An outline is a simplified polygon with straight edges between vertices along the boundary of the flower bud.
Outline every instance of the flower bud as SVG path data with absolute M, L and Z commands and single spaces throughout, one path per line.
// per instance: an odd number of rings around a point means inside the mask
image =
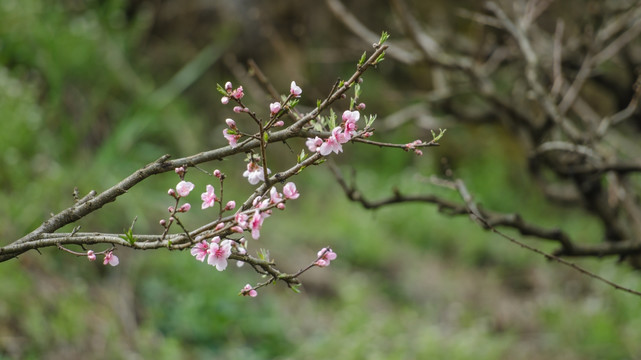
M 94 261 L 96 260 L 96 256 L 93 250 L 88 250 L 87 252 L 87 256 L 89 261 Z
M 215 169 L 213 173 L 214 176 L 220 179 L 222 175 L 220 170 L 219 169 Z
M 233 87 L 232 83 L 228 81 L 228 82 L 225 83 L 224 89 L 228 92 L 230 92 L 231 91 Z
M 217 231 L 223 229 L 225 227 L 225 223 L 223 222 L 220 223 L 216 226 L 214 230 Z
M 282 127 L 284 125 L 284 121 L 282 120 L 280 120 L 276 122 L 272 125 L 275 127 Z
M 234 209 L 236 205 L 235 201 L 232 200 L 232 201 L 227 202 L 226 207 L 225 205 L 225 210 L 232 210 Z

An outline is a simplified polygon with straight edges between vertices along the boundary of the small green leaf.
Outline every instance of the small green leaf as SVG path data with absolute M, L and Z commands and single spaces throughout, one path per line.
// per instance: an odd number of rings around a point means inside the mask
M 302 292 L 299 290 L 300 284 L 296 284 L 298 285 L 294 285 L 290 286 L 290 289 L 294 292 L 298 294 L 299 294 Z
M 216 86 L 217 91 L 224 96 L 228 96 L 227 92 L 222 86 L 217 83 Z
M 371 126 L 375 120 L 376 120 L 377 116 L 375 113 L 374 115 L 370 115 L 368 119 L 366 121 L 366 128 L 372 127 Z
M 303 161 L 307 158 L 307 154 L 305 152 L 303 148 L 297 158 L 297 162 L 299 163 Z
M 363 65 L 365 63 L 366 59 L 366 50 L 362 55 L 358 63 L 358 65 L 359 67 Z
M 345 82 L 344 80 L 341 80 L 338 85 L 339 88 L 343 86 Z
M 320 108 L 321 104 L 321 100 L 319 98 L 317 101 L 317 108 L 321 109 Z
M 383 61 L 384 60 L 385 52 L 384 52 L 380 54 L 377 58 L 374 63 L 375 65 Z
M 379 43 L 380 44 L 382 45 L 385 41 L 386 42 L 389 37 L 389 34 L 385 31 L 383 31 L 380 38 Z
M 292 107 L 292 109 L 299 103 L 300 99 L 294 99 L 290 100 L 289 105 L 291 109 Z
M 439 127 L 439 133 L 437 136 L 433 130 L 431 130 L 432 135 L 433 139 L 434 142 L 438 142 L 444 135 L 447 130 L 448 129 L 440 129 Z
M 333 109 L 330 109 L 329 124 L 330 130 L 335 128 L 336 126 L 336 120 L 337 116 Z
M 265 143 L 267 143 L 269 138 L 269 136 L 268 132 L 264 132 L 263 137 Z
M 361 88 L 360 84 L 356 83 L 355 88 L 354 86 L 355 92 L 355 97 L 358 98 L 361 96 Z

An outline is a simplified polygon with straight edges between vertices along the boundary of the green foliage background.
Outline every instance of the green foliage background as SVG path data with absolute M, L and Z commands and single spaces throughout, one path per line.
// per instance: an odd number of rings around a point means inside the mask
M 298 359 L 321 358 L 360 359 L 633 359 L 641 357 L 640 299 L 613 290 L 484 232 L 466 218 L 447 218 L 428 205 L 404 205 L 368 212 L 347 201 L 326 168 L 310 168 L 295 179 L 302 197 L 266 222 L 260 241 L 250 243 L 251 252 L 265 246 L 286 271 L 294 271 L 310 262 L 319 248 L 330 244 L 340 257 L 328 269 L 314 269 L 305 275 L 303 292 L 299 296 L 280 286 L 268 287 L 255 300 L 236 296 L 244 284 L 258 279 L 251 269 L 230 267 L 224 274 L 194 260 L 188 253 L 118 251 L 122 265 L 110 268 L 49 249 L 0 264 L 0 358 L 51 359 L 207 358 L 220 359 Z M 5 0 L 0 3 L 0 236 L 2 244 L 15 240 L 72 202 L 72 191 L 104 190 L 136 169 L 168 152 L 176 158 L 226 144 L 221 135 L 225 117 L 234 117 L 241 126 L 251 124 L 221 105 L 214 84 L 245 79 L 237 66 L 254 57 L 281 92 L 287 91 L 290 80 L 295 80 L 304 88 L 302 106 L 311 106 L 328 91 L 336 77 L 348 75 L 367 44 L 356 43 L 321 5 L 275 5 L 184 2 L 180 8 L 154 1 L 77 1 Z M 436 193 L 456 199 L 456 195 L 430 185 L 424 178 L 440 173 L 439 160 L 446 156 L 480 202 L 499 211 L 518 211 L 527 218 L 551 226 L 561 226 L 575 236 L 594 240 L 599 227 L 584 213 L 548 207 L 529 178 L 513 139 L 491 126 L 462 127 L 452 122 L 440 148 L 427 150 L 422 158 L 400 151 L 349 145 L 337 159 L 346 174 L 355 167 L 357 184 L 371 198 L 387 196 L 395 187 L 406 193 Z M 178 182 L 174 174 L 152 177 L 119 200 L 80 222 L 84 230 L 120 232 L 138 215 L 137 232 L 161 232 L 157 224 L 169 203 L 165 190 Z M 380 69 L 365 76 L 363 101 L 380 117 L 420 100 L 417 74 L 387 59 Z M 632 288 L 641 289 L 639 275 L 609 259 L 579 261 L 583 265 L 608 278 Z M 243 169 L 242 157 L 204 166 L 210 171 L 218 167 L 234 179 L 226 184 L 227 199 L 242 200 L 251 187 L 238 179 Z M 273 170 L 291 164 L 303 143 L 292 142 L 287 146 L 274 146 Z M 416 128 L 409 124 L 390 132 L 379 131 L 380 140 L 405 142 L 416 138 Z M 386 25 L 394 37 L 394 25 L 382 9 L 373 8 L 363 18 Z M 245 88 L 251 104 L 267 109 L 265 96 L 248 82 Z M 213 215 L 195 208 L 187 222 L 193 226 Z M 199 190 L 212 180 L 194 170 L 188 174 Z M 391 87 L 405 89 L 406 97 L 395 97 Z M 435 9 L 447 13 L 448 5 L 438 3 Z M 548 244 L 532 243 L 550 251 Z

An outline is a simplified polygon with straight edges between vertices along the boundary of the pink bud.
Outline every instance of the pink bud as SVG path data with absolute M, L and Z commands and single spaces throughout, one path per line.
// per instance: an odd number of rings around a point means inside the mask
M 214 243 L 219 244 L 221 242 L 221 238 L 219 236 L 215 236 L 214 239 L 213 237 L 211 242 Z
M 174 211 L 174 207 L 173 206 L 169 206 L 168 208 L 168 212 L 171 213 L 175 212 Z
M 236 128 L 236 124 L 234 120 L 230 118 L 228 118 L 225 120 L 228 127 L 232 129 L 234 129 Z
M 216 226 L 214 230 L 216 231 L 220 230 L 225 227 L 225 223 L 223 222 L 220 223 Z
M 182 166 L 180 167 L 175 168 L 175 173 L 179 175 L 183 175 L 185 173 L 186 169 Z
M 187 203 L 183 204 L 179 209 L 178 212 L 186 212 L 190 210 L 191 206 L 189 203 Z
M 232 83 L 228 81 L 228 82 L 225 83 L 224 89 L 229 92 L 230 91 L 231 91 L 233 87 Z
M 229 100 L 229 97 L 225 96 L 224 95 L 221 99 L 221 103 L 225 105 L 228 104 Z
M 365 103 L 361 103 L 357 105 L 356 108 L 357 110 L 361 110 L 361 111 L 365 109 L 366 108 L 366 104 Z
M 161 219 L 159 222 L 160 225 L 164 227 L 166 226 L 166 221 L 165 219 Z
M 226 204 L 225 209 L 226 210 L 232 210 L 234 209 L 236 205 L 235 201 L 231 200 L 233 201 L 230 201 Z
M 281 202 L 282 203 L 278 203 L 277 206 L 278 209 L 283 210 L 285 209 L 285 204 Z
M 88 250 L 87 252 L 87 256 L 89 261 L 94 261 L 96 260 L 96 256 L 93 250 Z
M 257 295 L 257 291 L 249 284 L 248 284 L 241 290 L 241 294 L 244 296 L 256 297 Z
M 230 230 L 237 233 L 243 233 L 244 231 L 242 227 L 238 226 L 233 226 Z
M 172 188 L 168 190 L 168 195 L 174 197 L 176 197 L 176 193 L 174 189 Z
M 235 106 L 233 109 L 233 111 L 237 113 L 247 112 L 250 111 L 246 108 L 239 106 Z
M 280 120 L 276 122 L 272 125 L 275 127 L 280 127 L 284 125 L 284 121 Z
M 214 176 L 218 178 L 221 178 L 221 171 L 217 169 L 215 169 L 213 173 Z

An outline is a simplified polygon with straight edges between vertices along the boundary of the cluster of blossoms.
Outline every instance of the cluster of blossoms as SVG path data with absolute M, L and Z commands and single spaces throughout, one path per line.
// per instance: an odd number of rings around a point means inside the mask
M 329 266 L 331 261 L 336 259 L 337 258 L 337 254 L 330 249 L 332 248 L 322 248 L 317 254 L 318 258 L 316 262 L 314 264 L 320 267 L 325 267 Z
M 416 140 L 409 143 L 405 144 L 404 149 L 406 151 L 413 150 L 418 156 L 423 155 L 423 153 L 420 149 L 416 149 L 416 146 L 423 144 L 423 141 L 419 139 Z
M 116 266 L 119 264 L 119 260 L 117 256 L 113 254 L 113 250 L 110 250 L 104 253 L 105 256 L 103 261 L 103 265 L 107 265 L 108 264 L 112 266 Z M 95 261 L 96 259 L 96 255 L 94 251 L 92 250 L 88 250 L 87 252 L 87 256 L 90 262 L 91 261 Z
M 337 154 L 342 151 L 342 145 L 352 139 L 358 129 L 356 123 L 360 117 L 359 111 L 354 111 L 346 110 L 342 115 L 342 122 L 341 126 L 338 126 L 333 129 L 330 136 L 324 140 L 319 137 L 311 138 L 307 138 L 306 145 L 311 152 L 319 152 L 321 155 L 326 156 L 333 152 Z
M 229 118 L 226 121 L 228 128 L 223 130 L 223 136 L 228 141 L 229 145 L 233 148 L 237 146 L 239 140 L 242 136 L 238 130 L 235 121 Z M 221 98 L 221 104 L 228 104 L 231 98 L 238 100 L 238 104 L 243 104 L 239 101 L 244 95 L 242 85 L 235 89 L 234 90 L 231 82 L 227 82 L 224 87 L 226 95 Z M 290 85 L 290 93 L 291 97 L 298 98 L 302 95 L 302 89 L 297 85 L 295 81 L 292 81 Z M 274 102 L 269 105 L 270 112 L 270 116 L 274 117 L 281 111 L 282 107 L 281 102 Z M 234 106 L 233 111 L 236 113 L 241 113 L 250 111 L 247 107 L 241 106 Z M 276 127 L 280 127 L 284 125 L 284 121 L 279 120 L 270 125 Z
M 224 88 L 228 95 L 221 98 L 221 102 L 222 104 L 226 104 L 229 102 L 230 98 L 235 98 L 233 99 L 240 100 L 244 96 L 243 87 L 241 86 L 234 90 L 233 87 L 232 83 L 228 81 L 227 83 L 226 81 Z
M 227 260 L 232 253 L 232 247 L 241 248 L 240 244 L 228 239 L 222 240 L 219 236 L 215 236 L 209 243 L 207 241 L 203 240 L 197 243 L 191 250 L 191 254 L 199 261 L 204 262 L 206 257 L 209 265 L 215 266 L 218 271 L 224 271 L 227 266 Z M 243 250 L 237 250 L 242 253 L 246 251 L 243 247 Z

